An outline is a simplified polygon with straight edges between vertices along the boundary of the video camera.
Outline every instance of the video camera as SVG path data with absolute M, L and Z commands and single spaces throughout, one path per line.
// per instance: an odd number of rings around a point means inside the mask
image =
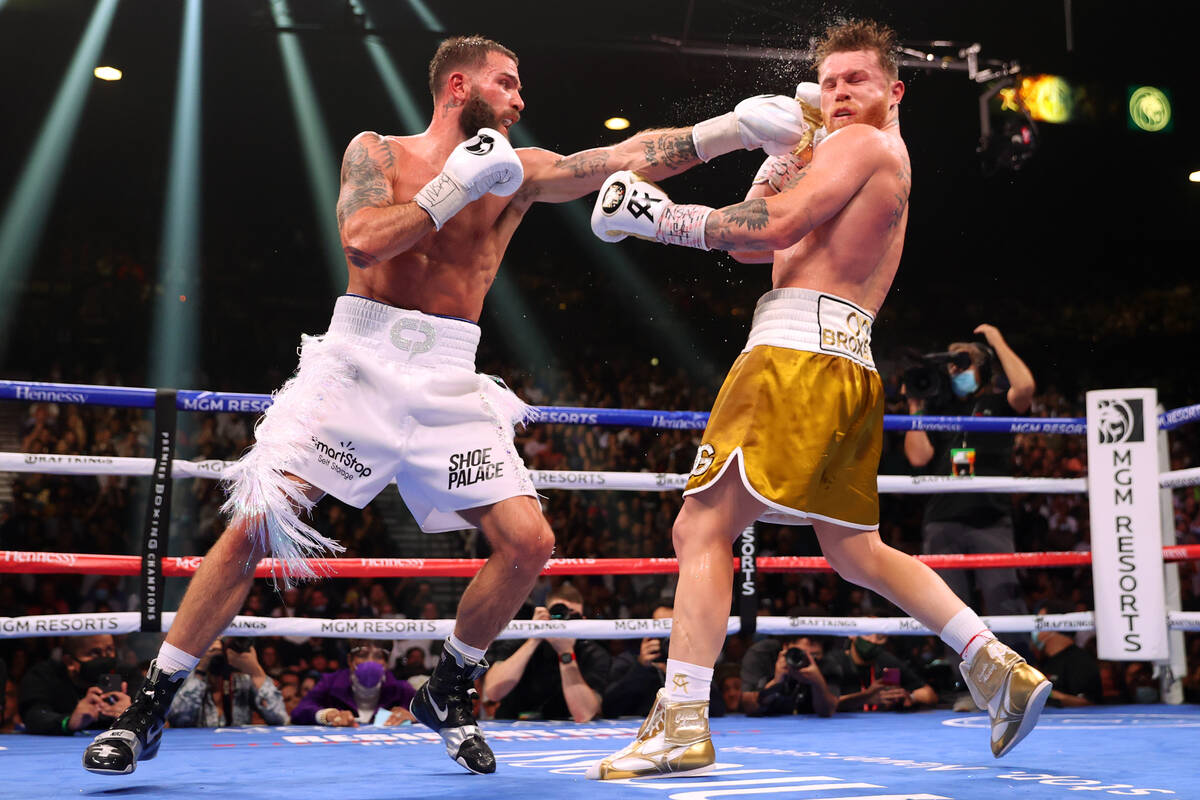
M 901 384 L 907 397 L 926 401 L 927 407 L 934 408 L 946 405 L 953 397 L 949 367 L 952 364 L 961 370 L 968 369 L 972 363 L 970 355 L 966 350 L 956 352 L 936 352 L 910 357 L 916 363 L 904 371 L 901 377 Z

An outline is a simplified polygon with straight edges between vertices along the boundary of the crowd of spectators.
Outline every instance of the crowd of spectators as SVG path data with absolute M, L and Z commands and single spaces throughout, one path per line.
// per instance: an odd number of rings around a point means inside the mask
M 714 705 L 731 713 L 820 712 L 813 700 L 833 696 L 841 710 L 951 704 L 961 700 L 961 690 L 936 638 L 900 636 L 878 644 L 903 666 L 898 683 L 883 684 L 857 640 L 817 639 L 789 643 L 762 637 L 748 641 L 730 637 L 714 680 Z M 0 504 L 0 550 L 138 553 L 146 482 L 137 478 L 23 473 L 11 477 L 11 500 Z M 672 555 L 670 528 L 681 501 L 675 492 L 546 492 L 545 511 L 558 539 L 558 557 L 605 558 Z M 580 362 L 569 370 L 548 368 L 534 373 L 494 369 L 530 404 L 692 410 L 711 406 L 713 388 L 644 361 Z M 518 433 L 516 444 L 531 469 L 688 472 L 698 441 L 697 431 L 534 424 Z M 254 586 L 243 614 L 270 616 L 447 618 L 455 610 L 439 606 L 433 581 L 419 578 L 330 580 L 281 592 L 265 581 Z M 226 690 L 246 700 L 233 721 L 278 721 L 295 712 L 315 684 L 352 665 L 345 641 L 269 636 L 254 642 L 261 673 Z M 152 432 L 148 416 L 137 410 L 34 402 L 23 408 L 17 437 L 21 452 L 53 455 L 146 456 Z M 0 579 L 0 616 L 137 610 L 136 578 L 27 574 Z M 891 615 L 897 612 L 877 596 L 829 574 L 764 575 L 760 613 L 776 615 Z M 1089 550 L 1089 520 L 1084 496 L 1019 494 L 1012 497 L 1018 551 Z M 674 581 L 668 576 L 620 575 L 577 578 L 569 584 L 589 618 L 650 618 L 668 609 Z M 658 670 L 658 639 L 592 643 L 612 666 L 590 668 L 585 682 L 597 694 L 593 716 L 636 714 L 639 704 L 607 691 L 614 686 L 651 686 Z M 192 459 L 234 459 L 253 441 L 252 417 L 234 414 L 194 414 L 182 421 L 177 456 Z M 359 510 L 328 500 L 319 506 L 315 525 L 361 556 L 418 555 L 391 550 L 388 520 L 373 506 Z M 0 730 L 22 729 L 20 688 L 40 663 L 72 663 L 72 644 L 48 639 L 0 639 L 0 656 L 7 668 L 6 709 Z M 1086 453 L 1079 436 L 1017 434 L 1011 475 L 1038 477 L 1086 476 Z M 221 492 L 215 480 L 177 483 L 174 525 L 191 553 L 202 554 L 221 531 Z M 1089 609 L 1092 597 L 1089 569 L 1021 569 L 1021 588 L 1029 608 Z M 1151 700 L 1157 693 L 1151 665 L 1096 662 L 1098 682 L 1087 681 L 1087 701 L 1114 703 Z M 922 498 L 912 495 L 883 495 L 881 534 L 888 543 L 919 553 Z M 420 683 L 437 659 L 440 642 L 415 640 L 389 643 L 385 666 L 390 680 Z M 818 555 L 815 540 L 804 528 L 763 525 L 759 551 L 766 555 Z M 1176 539 L 1179 544 L 1200 544 L 1200 489 L 1173 491 Z M 1044 636 L 1038 654 L 1057 663 L 1084 655 L 1095 662 L 1094 636 Z M 231 718 L 216 702 L 225 697 L 216 679 L 201 675 L 189 724 Z M 1036 396 L 1031 414 L 1037 417 L 1083 417 L 1082 399 L 1049 387 Z M 1194 467 L 1200 459 L 1200 437 L 1186 425 L 1169 435 L 1171 469 Z M 1200 610 L 1200 573 L 1192 561 L 1179 564 L 1184 610 Z M 1188 635 L 1187 698 L 1200 702 L 1200 636 Z M 116 642 L 118 667 L 136 673 L 148 652 L 130 640 Z M 881 474 L 906 473 L 896 435 L 887 434 Z M 563 580 L 543 579 L 524 613 L 532 616 Z M 548 710 L 511 711 L 484 690 L 482 714 L 538 715 Z M 486 556 L 483 537 L 463 537 L 463 556 Z M 792 646 L 808 651 L 807 666 L 793 669 L 784 658 Z M 905 413 L 902 398 L 891 380 L 888 413 Z M 119 385 L 122 377 L 102 371 L 89 379 Z M 549 714 L 585 718 L 563 703 Z M 520 650 L 503 648 L 492 656 L 500 663 Z M 236 653 L 223 664 L 245 661 Z

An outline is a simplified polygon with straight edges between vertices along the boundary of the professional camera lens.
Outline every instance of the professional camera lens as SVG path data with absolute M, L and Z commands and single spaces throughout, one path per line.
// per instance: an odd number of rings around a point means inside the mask
M 581 614 L 572 610 L 564 603 L 556 603 L 547 608 L 551 619 L 558 620 L 573 620 L 582 618 Z
M 803 668 L 809 665 L 810 659 L 806 651 L 797 647 L 789 647 L 785 653 L 785 662 L 789 668 L 798 669 Z

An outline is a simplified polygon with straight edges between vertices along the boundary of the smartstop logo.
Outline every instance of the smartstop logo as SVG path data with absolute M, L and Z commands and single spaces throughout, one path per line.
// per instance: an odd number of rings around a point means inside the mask
M 368 478 L 372 473 L 372 469 L 358 459 L 354 452 L 353 442 L 339 442 L 337 449 L 315 437 L 312 437 L 313 446 L 317 453 L 317 460 L 323 465 L 328 466 L 347 481 L 357 478 Z

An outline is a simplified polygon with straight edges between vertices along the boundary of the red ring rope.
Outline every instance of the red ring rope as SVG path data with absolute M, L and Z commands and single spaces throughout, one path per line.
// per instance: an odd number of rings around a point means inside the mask
M 309 564 L 319 573 L 329 577 L 472 577 L 484 563 L 482 559 L 364 558 L 310 559 Z M 0 551 L 0 573 L 138 575 L 141 569 L 141 557 L 130 556 L 23 551 Z M 1087 566 L 1091 564 L 1091 553 L 1086 551 L 1024 553 L 920 555 L 916 557 L 934 569 L 1028 568 Z M 675 558 L 611 558 L 607 559 L 551 559 L 542 571 L 543 575 L 589 575 L 672 574 L 678 571 Z M 756 565 L 761 572 L 832 572 L 825 559 L 818 557 L 759 557 Z M 168 577 L 187 576 L 194 573 L 203 559 L 197 556 L 163 558 L 163 574 Z M 1200 560 L 1200 545 L 1163 547 L 1163 557 L 1166 562 Z M 256 567 L 255 577 L 272 577 L 273 560 L 267 558 Z

